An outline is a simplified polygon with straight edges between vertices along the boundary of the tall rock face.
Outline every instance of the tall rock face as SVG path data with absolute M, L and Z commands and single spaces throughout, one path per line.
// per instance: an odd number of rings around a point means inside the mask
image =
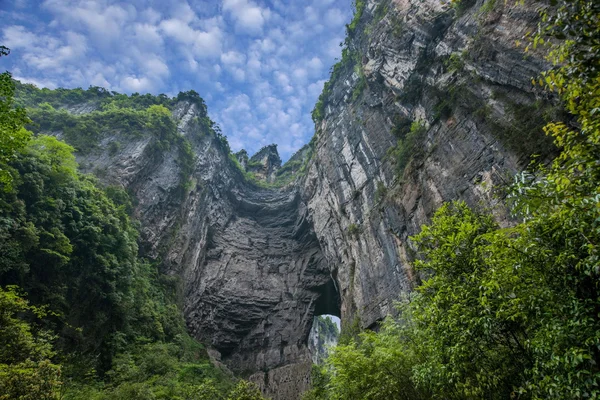
M 314 111 L 316 137 L 284 167 L 272 146 L 249 158 L 247 154 L 230 155 L 228 147 L 207 123 L 206 107 L 183 96 L 170 107 L 180 141 L 164 148 L 159 137 L 147 134 L 129 135 L 120 129 L 105 132 L 96 150 L 77 156 L 84 170 L 96 173 L 103 183 L 125 187 L 135 200 L 134 214 L 140 222 L 143 256 L 162 262 L 164 273 L 178 280 L 185 317 L 191 333 L 212 347 L 211 354 L 234 371 L 258 383 L 269 398 L 295 400 L 310 386 L 311 355 L 306 344 L 315 314 L 341 315 L 342 323 L 369 328 L 393 311 L 394 300 L 412 289 L 419 279 L 410 266 L 414 253 L 408 236 L 415 234 L 443 202 L 461 198 L 471 205 L 491 207 L 501 223 L 508 223 L 507 211 L 499 205 L 502 192 L 494 188 L 508 184 L 513 174 L 526 166 L 532 153 L 551 156 L 553 150 L 540 128 L 554 109 L 550 101 L 535 93 L 529 80 L 548 66 L 536 51 L 526 53 L 515 43 L 536 25 L 537 13 L 531 6 L 491 0 L 462 0 L 453 4 L 437 0 L 370 0 L 359 4 L 355 19 L 350 25 L 346 49 Z M 245 179 L 251 167 L 268 183 L 276 176 L 285 177 L 285 188 L 264 188 Z M 91 113 L 96 107 L 93 102 L 67 108 L 70 113 Z M 194 155 L 190 172 L 182 173 L 188 149 Z M 48 130 L 61 138 L 64 132 Z
M 281 167 L 282 162 L 277 150 L 277 144 L 272 144 L 274 145 L 265 146 L 250 158 L 248 163 L 247 170 L 248 171 L 255 174 L 259 179 L 270 183 L 274 182 L 276 178 L 276 174 Z
M 310 334 L 308 340 L 308 345 L 313 364 L 323 365 L 324 364 L 329 354 L 331 349 L 335 347 L 338 343 L 340 333 L 338 327 L 332 319 L 328 316 L 317 316 L 314 319 Z
M 321 248 L 340 290 L 342 325 L 359 323 L 362 328 L 374 327 L 385 316 L 394 312 L 393 304 L 400 294 L 408 292 L 418 281 L 410 262 L 414 252 L 409 239 L 443 202 L 460 199 L 473 206 L 491 207 L 501 223 L 508 223 L 506 210 L 498 205 L 498 188 L 510 183 L 514 174 L 526 166 L 532 153 L 548 156 L 553 152 L 552 144 L 541 132 L 546 116 L 552 113 L 552 105 L 539 99 L 532 89 L 531 78 L 547 67 L 540 54 L 523 52 L 515 43 L 536 26 L 537 12 L 529 6 L 519 6 L 511 2 L 462 0 L 454 7 L 438 0 L 367 1 L 350 28 L 342 61 L 334 67 L 332 80 L 327 84 L 313 115 L 317 129 L 313 157 L 301 187 Z
M 234 154 L 234 155 L 243 171 L 251 175 L 251 179 L 256 182 L 262 182 L 267 184 L 271 184 L 275 183 L 282 165 L 282 161 L 278 153 L 276 144 L 272 144 L 264 147 L 251 157 L 249 157 L 247 151 L 244 149 Z

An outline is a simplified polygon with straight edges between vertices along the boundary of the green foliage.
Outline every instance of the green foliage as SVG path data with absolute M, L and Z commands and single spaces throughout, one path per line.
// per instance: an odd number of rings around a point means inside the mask
M 381 2 L 375 9 L 373 18 L 374 18 L 373 24 L 375 24 L 382 20 L 388 13 L 389 11 L 389 4 L 385 2 Z
M 366 333 L 335 351 L 326 374 L 323 395 L 315 398 L 404 398 L 393 391 L 400 382 L 415 392 L 405 398 L 470 399 L 590 399 L 600 397 L 600 317 L 599 270 L 600 216 L 600 114 L 600 83 L 597 69 L 586 67 L 599 48 L 597 24 L 600 8 L 592 3 L 572 1 L 545 12 L 546 21 L 557 21 L 562 30 L 541 30 L 559 39 L 577 34 L 563 28 L 594 30 L 580 33 L 583 38 L 593 36 L 584 47 L 567 42 L 554 48 L 552 56 L 560 54 L 566 62 L 544 76 L 546 85 L 561 93 L 568 110 L 577 120 L 576 129 L 561 122 L 548 124 L 545 129 L 562 151 L 549 167 L 538 166 L 535 176 L 527 172 L 518 175 L 508 204 L 521 222 L 509 228 L 500 228 L 490 213 L 472 210 L 461 202 L 443 205 L 435 214 L 430 225 L 422 227 L 422 232 L 411 239 L 418 248 L 421 257 L 414 263 L 424 280 L 413 295 L 400 304 L 398 320 L 385 322 L 378 334 Z
M 196 104 L 200 110 L 200 114 L 205 116 L 207 112 L 207 108 L 204 101 L 196 91 L 190 90 L 191 91 L 181 92 L 176 96 L 176 101 L 189 101 Z
M 3 224 L 0 230 L 0 284 L 19 284 L 36 304 L 47 304 L 56 316 L 49 321 L 61 334 L 60 345 L 83 353 L 98 351 L 108 356 L 117 343 L 110 337 L 126 327 L 128 319 L 134 311 L 132 287 L 134 275 L 141 265 L 137 262 L 137 235 L 123 209 L 117 208 L 95 184 L 90 178 L 78 175 L 71 147 L 53 137 L 41 136 L 32 140 L 25 150 L 11 165 L 19 173 L 14 192 L 5 194 L 0 198 Z
M 499 121 L 486 118 L 492 128 L 494 136 L 497 137 L 502 144 L 520 154 L 528 156 L 533 155 L 541 155 L 545 156 L 557 153 L 557 147 L 552 137 L 544 134 L 544 126 L 553 120 L 560 119 L 566 119 L 561 110 L 557 107 L 546 105 L 540 105 L 539 102 L 531 104 L 516 103 L 506 97 L 505 102 L 508 115 L 513 118 L 505 118 Z
M 238 384 L 227 397 L 227 400 L 264 400 L 257 386 L 250 382 L 241 380 Z
M 5 290 L 0 287 L 0 350 L 0 399 L 5 400 L 15 399 L 32 400 L 41 399 L 45 400 L 58 399 L 60 386 L 60 366 L 53 364 L 50 359 L 55 355 L 51 343 L 54 338 L 50 333 L 39 329 L 20 318 L 27 314 L 31 317 L 43 318 L 46 314 L 46 310 L 32 306 L 16 291 L 15 287 L 9 287 Z
M 358 341 L 352 340 L 348 343 L 336 347 L 328 360 L 328 365 L 332 373 L 326 378 L 320 378 L 321 382 L 326 381 L 327 395 L 314 398 L 321 399 L 363 399 L 367 400 L 386 399 L 408 399 L 415 400 L 432 398 L 416 388 L 411 378 L 411 367 L 418 360 L 418 356 L 410 351 L 402 340 L 400 327 L 393 320 L 387 320 L 378 335 L 369 331 L 360 334 Z
M 484 15 L 484 16 L 488 14 L 493 10 L 496 5 L 496 0 L 486 0 L 482 5 L 479 10 L 479 14 Z
M 363 92 L 364 90 L 367 86 L 367 82 L 366 78 L 364 74 L 364 71 L 359 62 L 355 66 L 355 71 L 359 77 L 357 82 L 352 92 L 352 96 L 351 97 L 352 101 L 356 101 Z
M 401 176 L 406 166 L 410 160 L 420 156 L 423 154 L 423 143 L 427 129 L 423 122 L 419 121 L 413 121 L 408 132 L 404 134 L 404 129 L 399 128 L 391 130 L 400 136 L 395 146 L 387 150 L 386 157 L 390 158 L 395 165 L 396 175 Z
M 414 328 L 410 335 L 410 341 L 418 344 L 418 350 L 424 356 L 422 361 L 414 367 L 414 379 L 420 385 L 439 395 L 456 392 L 458 398 L 478 398 L 501 399 L 509 398 L 515 389 L 524 382 L 523 372 L 529 365 L 531 355 L 522 351 L 527 335 L 527 329 L 520 324 L 522 315 L 510 315 L 506 309 L 521 294 L 518 287 L 513 264 L 509 262 L 505 264 L 497 259 L 508 255 L 509 251 L 502 249 L 504 243 L 495 244 L 493 240 L 504 240 L 508 233 L 501 232 L 496 236 L 497 226 L 490 215 L 474 213 L 462 202 L 441 207 L 432 220 L 432 225 L 423 227 L 422 232 L 413 239 L 424 258 L 415 263 L 416 268 L 427 272 L 431 277 L 425 280 L 410 304 L 410 314 Z M 546 299 L 533 292 L 530 298 L 534 302 L 533 307 Z M 524 274 L 523 281 L 531 285 L 533 277 Z M 507 267 L 506 282 L 499 268 Z
M 452 0 L 452 6 L 456 12 L 456 16 L 459 17 L 463 16 L 466 12 L 469 9 L 475 5 L 476 1 L 477 0 Z
M 446 67 L 449 72 L 456 71 L 462 71 L 464 67 L 464 57 L 462 54 L 456 53 L 452 53 L 448 59 L 445 63 Z
M 152 343 L 135 346 L 114 358 L 112 369 L 107 372 L 107 384 L 95 391 L 98 399 L 174 399 L 224 399 L 222 395 L 231 390 L 232 385 L 221 371 L 213 367 L 205 357 L 203 348 L 196 344 L 189 346 L 188 342 L 194 342 L 184 336 L 180 336 L 173 343 Z M 93 389 L 88 386 L 75 384 L 68 387 L 65 398 L 73 400 L 86 398 Z
M 312 118 L 314 123 L 317 124 L 322 121 L 325 115 L 325 107 L 329 97 L 332 93 L 332 89 L 334 82 L 336 82 L 343 73 L 350 70 L 350 68 L 358 68 L 361 75 L 358 86 L 363 86 L 356 93 L 356 98 L 358 97 L 366 85 L 366 80 L 360 66 L 361 58 L 360 54 L 357 52 L 351 52 L 347 46 L 342 49 L 342 59 L 331 68 L 329 81 L 325 82 L 323 90 L 312 112 Z
M 311 374 L 311 389 L 304 393 L 301 400 L 326 400 L 330 399 L 329 392 L 329 384 L 330 376 L 326 366 L 318 365 L 312 365 Z
M 342 320 L 341 326 L 341 330 L 338 343 L 340 345 L 347 345 L 354 341 L 358 340 L 361 330 L 361 326 L 360 317 L 356 314 L 352 319 L 348 320 Z
M 92 178 L 79 174 L 71 147 L 53 137 L 41 135 L 31 141 L 9 164 L 15 172 L 14 191 L 0 193 L 0 285 L 17 284 L 27 291 L 29 299 L 36 305 L 48 304 L 44 309 L 29 306 L 12 292 L 0 292 L 0 369 L 2 393 L 11 393 L 8 398 L 41 399 L 57 398 L 60 368 L 49 360 L 56 359 L 63 363 L 64 399 L 136 399 L 215 399 L 214 392 L 226 394 L 229 389 L 229 378 L 210 364 L 205 350 L 187 335 L 173 286 L 154 266 L 138 258 L 137 233 L 128 217 L 132 202 L 124 190 L 114 187 L 99 189 Z M 57 355 L 53 353 L 49 344 L 53 338 L 43 331 L 30 328 L 25 319 L 29 310 L 41 318 L 40 323 L 56 334 Z M 156 118 L 168 117 L 162 108 L 153 108 Z
M 311 139 L 310 143 L 304 146 L 300 149 L 277 171 L 274 185 L 278 187 L 282 187 L 292 182 L 296 177 L 305 175 L 307 169 L 308 163 L 314 154 L 314 150 L 316 135 Z
M 312 355 L 317 364 L 322 364 L 324 359 L 328 356 L 329 350 L 331 346 L 337 344 L 340 333 L 338 327 L 329 316 L 321 315 L 314 317 L 311 332 L 311 336 L 315 335 L 317 340 L 310 339 L 314 347 L 312 350 Z
M 25 108 L 36 107 L 41 104 L 45 103 L 53 107 L 58 108 L 64 106 L 69 106 L 88 103 L 102 103 L 103 99 L 110 97 L 112 93 L 100 87 L 91 86 L 87 91 L 80 88 L 72 89 L 64 89 L 60 88 L 55 90 L 44 88 L 39 90 L 35 85 L 29 84 L 23 84 L 16 81 L 17 94 L 15 101 L 18 106 Z M 127 97 L 124 94 L 119 96 Z
M 116 141 L 111 141 L 108 147 L 109 153 L 111 156 L 115 156 L 119 151 L 121 149 L 121 145 L 120 142 Z
M 353 223 L 349 225 L 347 229 L 348 234 L 351 236 L 357 237 L 360 233 L 360 226 L 356 224 Z
M 339 331 L 337 326 L 330 317 L 318 316 L 317 319 L 319 322 L 320 328 L 320 332 L 329 337 L 335 337 L 339 336 Z
M 366 0 L 353 0 L 354 13 L 353 18 L 350 24 L 346 25 L 347 33 L 348 37 L 352 37 L 355 33 L 357 27 L 363 14 L 364 10 L 366 6 Z
M 186 188 L 195 162 L 190 142 L 178 133 L 170 111 L 178 101 L 193 102 L 206 114 L 206 106 L 195 91 L 181 93 L 174 99 L 161 95 L 123 95 L 98 88 L 53 91 L 16 83 L 19 97 L 13 102 L 15 84 L 7 73 L 1 79 L 0 98 L 5 111 L 0 120 L 3 130 L 1 171 L 10 171 L 11 182 L 4 181 L 6 191 L 0 193 L 0 285 L 18 285 L 27 291 L 30 302 L 44 307 L 30 306 L 16 292 L 0 289 L 0 399 L 187 399 L 191 400 L 226 399 L 260 399 L 252 387 L 241 383 L 236 393 L 230 378 L 210 363 L 205 348 L 187 335 L 178 301 L 178 282 L 159 273 L 157 267 L 138 257 L 137 232 L 129 218 L 133 207 L 127 191 L 117 187 L 99 189 L 94 178 L 79 174 L 73 151 L 94 151 L 103 137 L 115 134 L 152 137 L 151 150 L 158 153 L 176 149 L 181 172 L 182 193 Z M 227 141 L 210 119 L 203 117 L 197 121 L 205 133 L 213 133 L 227 146 Z M 24 110 L 13 105 L 28 106 L 38 136 L 31 140 L 21 126 L 30 122 Z M 60 131 L 74 147 L 41 133 Z M 114 156 L 119 150 L 119 143 L 113 141 L 107 150 Z M 71 113 L 65 110 L 83 107 L 96 111 Z
M 0 181 L 0 186 L 3 190 L 8 191 L 12 189 L 13 174 L 7 164 L 14 158 L 18 151 L 24 147 L 32 134 L 24 129 L 24 125 L 30 121 L 28 118 L 24 109 L 19 107 L 15 107 L 14 100 L 15 85 L 9 72 L 0 74 Z M 6 50 L 7 55 L 9 50 Z
M 295 176 L 301 171 L 302 171 L 305 166 L 306 162 L 305 160 L 291 160 L 286 162 L 282 168 L 277 171 L 277 182 L 281 187 L 288 183 L 292 181 Z
M 107 136 L 116 134 L 135 137 L 150 136 L 154 139 L 150 146 L 157 153 L 169 151 L 174 147 L 178 150 L 177 160 L 180 172 L 180 191 L 183 198 L 194 167 L 195 158 L 188 139 L 179 134 L 170 110 L 177 101 L 191 101 L 206 109 L 203 101 L 194 91 L 180 93 L 176 99 L 171 99 L 164 95 L 155 96 L 134 94 L 130 96 L 98 90 L 91 88 L 87 91 L 59 89 L 53 91 L 45 89 L 38 89 L 30 85 L 19 84 L 19 101 L 23 104 L 30 106 L 29 115 L 33 122 L 28 126 L 36 133 L 62 132 L 64 139 L 79 152 L 84 154 L 97 150 L 101 140 Z M 82 102 L 94 100 L 97 110 L 81 114 L 73 114 L 59 107 L 78 105 Z M 108 146 L 108 153 L 112 156 L 117 154 L 121 146 L 119 142 L 112 140 Z M 215 124 L 208 119 L 206 129 L 211 132 Z M 42 104 L 32 102 L 46 100 Z

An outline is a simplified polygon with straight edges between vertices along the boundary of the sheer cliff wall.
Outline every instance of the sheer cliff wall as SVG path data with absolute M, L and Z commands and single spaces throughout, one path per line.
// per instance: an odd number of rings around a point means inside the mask
M 107 132 L 98 150 L 78 157 L 85 171 L 96 172 L 104 183 L 125 187 L 135 198 L 134 214 L 141 226 L 143 255 L 161 263 L 165 274 L 178 283 L 184 314 L 191 333 L 211 346 L 211 355 L 235 372 L 257 382 L 268 396 L 277 399 L 294 400 L 309 387 L 311 358 L 306 345 L 314 314 L 340 314 L 343 323 L 369 328 L 393 311 L 394 300 L 414 287 L 419 279 L 410 266 L 414 253 L 409 239 L 443 202 L 461 198 L 471 205 L 492 208 L 501 223 L 508 223 L 508 214 L 501 204 L 502 190 L 528 163 L 533 152 L 550 158 L 554 150 L 540 128 L 555 113 L 552 101 L 535 92 L 529 81 L 548 66 L 536 51 L 525 52 L 517 43 L 527 31 L 535 29 L 538 14 L 532 6 L 501 1 L 463 0 L 454 5 L 437 0 L 367 0 L 350 27 L 343 58 L 335 68 L 315 111 L 316 133 L 305 158 L 305 163 L 291 183 L 282 188 L 264 188 L 249 182 L 234 163 L 222 142 L 201 123 L 207 111 L 191 101 L 180 100 L 172 109 L 179 133 L 188 139 L 195 157 L 190 182 L 182 182 L 179 146 L 157 152 L 157 138 L 143 135 L 133 138 L 121 132 Z M 93 104 L 70 109 L 72 113 L 93 112 Z M 117 152 L 109 151 L 111 141 L 123 143 Z M 268 169 L 271 181 L 277 171 Z

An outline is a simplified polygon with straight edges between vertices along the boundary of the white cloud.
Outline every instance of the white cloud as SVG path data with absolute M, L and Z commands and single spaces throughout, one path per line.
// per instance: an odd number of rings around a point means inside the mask
M 195 40 L 193 49 L 197 57 L 204 58 L 211 58 L 219 56 L 222 50 L 222 34 L 219 29 L 215 29 L 208 32 L 199 32 Z
M 306 64 L 306 67 L 308 70 L 311 76 L 317 76 L 323 71 L 324 67 L 324 65 L 320 58 L 316 57 L 312 57 Z
M 186 0 L 182 2 L 176 2 L 171 12 L 173 17 L 180 20 L 184 21 L 185 23 L 189 23 L 193 21 L 196 17 L 194 10 L 190 6 Z
M 144 66 L 144 70 L 148 72 L 150 75 L 160 77 L 169 76 L 169 69 L 165 62 L 158 58 L 151 58 L 146 60 L 145 61 Z
M 160 28 L 165 34 L 183 45 L 190 46 L 195 56 L 199 58 L 209 58 L 218 56 L 221 52 L 222 48 L 222 33 L 219 28 L 214 28 L 210 31 L 206 31 L 196 30 L 187 24 L 185 21 L 176 19 L 170 19 L 160 22 Z
M 246 77 L 246 74 L 244 69 L 240 68 L 235 68 L 231 71 L 232 75 L 236 81 L 241 82 L 245 81 Z
M 56 15 L 56 20 L 52 23 L 67 26 L 81 26 L 100 44 L 105 43 L 107 48 L 111 41 L 116 40 L 122 36 L 122 28 L 128 26 L 128 23 L 135 20 L 137 13 L 135 7 L 126 5 L 121 6 L 117 5 L 103 6 L 98 2 L 86 1 L 46 0 L 42 5 Z
M 15 0 L 15 7 L 18 8 L 24 8 L 29 7 L 29 0 Z
M 165 34 L 170 37 L 182 43 L 187 44 L 193 44 L 197 33 L 188 24 L 181 20 L 177 19 L 167 19 L 169 20 L 164 20 L 160 23 L 160 27 Z
M 306 69 L 302 68 L 297 68 L 293 70 L 293 77 L 297 80 L 301 82 L 304 82 L 307 78 L 308 73 L 307 73 Z
M 286 74 L 279 71 L 276 71 L 274 75 L 277 82 L 281 87 L 285 87 L 288 86 L 290 81 L 289 80 L 288 76 Z
M 277 48 L 276 47 L 275 43 L 271 39 L 267 37 L 267 38 L 260 40 L 256 40 L 254 44 L 254 46 L 258 48 L 262 53 L 269 53 L 275 50 Z
M 162 18 L 161 14 L 157 11 L 151 7 L 146 9 L 140 14 L 141 20 L 152 25 L 154 25 L 158 23 Z
M 44 0 L 42 8 L 48 14 L 40 17 L 33 12 L 22 20 L 23 10 L 5 13 L 5 24 L 0 30 L 3 42 L 13 50 L 12 56 L 6 58 L 14 75 L 42 86 L 85 87 L 95 85 L 118 91 L 163 93 L 175 94 L 180 90 L 196 90 L 205 98 L 212 118 L 220 123 L 234 150 L 249 145 L 248 152 L 257 151 L 262 145 L 277 142 L 284 159 L 309 140 L 313 129 L 310 113 L 328 75 L 329 67 L 341 53 L 339 42 L 343 40 L 344 28 L 350 17 L 350 6 L 348 0 L 310 0 L 302 2 L 290 0 L 176 0 L 168 2 L 152 0 Z
M 244 63 L 246 58 L 244 54 L 234 51 L 228 51 L 230 52 L 223 53 L 220 58 L 222 63 L 228 65 L 236 65 Z
M 159 31 L 158 27 L 154 25 L 146 23 L 138 23 L 133 26 L 134 32 L 134 37 L 137 44 L 145 49 L 153 49 L 160 48 L 164 45 L 164 41 L 162 36 Z
M 16 25 L 17 26 L 9 26 L 3 29 L 3 42 L 5 45 L 13 50 L 24 49 L 29 49 L 35 47 L 39 41 L 37 35 L 27 31 L 25 27 Z
M 49 80 L 25 77 L 17 75 L 16 74 L 13 78 L 23 83 L 33 84 L 34 85 L 39 88 L 44 88 L 55 89 L 57 86 L 53 81 Z
M 90 81 L 91 85 L 96 86 L 107 88 L 111 88 L 111 84 L 105 77 L 102 73 L 97 73 L 92 77 Z
M 272 14 L 268 8 L 262 8 L 258 6 L 253 2 L 248 0 L 223 0 L 223 10 L 231 14 L 236 23 L 236 27 L 239 31 L 250 34 L 257 35 L 262 33 L 263 26 Z
M 146 92 L 152 89 L 152 85 L 150 80 L 146 77 L 140 77 L 140 78 L 133 76 L 129 76 L 124 78 L 121 82 L 121 86 L 126 90 L 130 92 Z

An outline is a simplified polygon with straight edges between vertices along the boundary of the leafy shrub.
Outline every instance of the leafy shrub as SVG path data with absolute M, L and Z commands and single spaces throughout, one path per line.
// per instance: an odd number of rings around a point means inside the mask
M 347 231 L 350 236 L 358 236 L 360 232 L 360 227 L 356 224 L 353 223 L 348 226 Z
M 0 287 L 0 350 L 0 399 L 58 399 L 61 384 L 60 379 L 61 368 L 51 362 L 51 358 L 55 355 L 51 343 L 54 338 L 49 332 L 37 329 L 29 323 L 21 319 L 26 314 L 34 316 L 38 319 L 47 315 L 47 311 L 43 308 L 38 308 L 30 305 L 14 287 L 9 287 L 5 290 Z
M 412 121 L 409 132 L 405 136 L 404 138 L 399 138 L 395 146 L 389 149 L 386 155 L 394 163 L 397 175 L 401 176 L 406 166 L 410 160 L 423 154 L 423 143 L 427 129 L 425 125 L 420 121 Z
M 386 195 L 388 190 L 384 183 L 382 181 L 378 181 L 376 186 L 375 195 L 375 203 L 379 203 L 383 201 Z

